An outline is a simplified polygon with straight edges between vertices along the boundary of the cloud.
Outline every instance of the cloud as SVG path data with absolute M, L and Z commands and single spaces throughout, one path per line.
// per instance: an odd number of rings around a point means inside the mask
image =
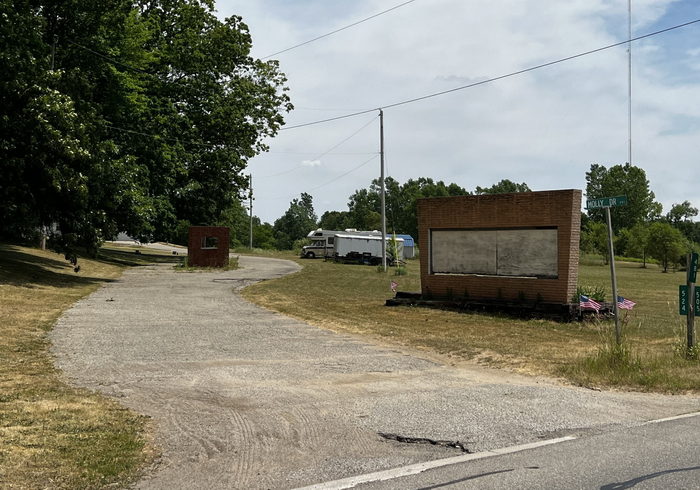
M 611 166 L 627 162 L 627 52 L 622 46 L 524 74 L 437 97 L 394 107 L 388 105 L 504 74 L 624 40 L 627 35 L 627 4 L 608 0 L 571 0 L 564 2 L 541 2 L 537 0 L 421 0 L 342 32 L 280 55 L 280 66 L 288 77 L 292 101 L 299 109 L 286 117 L 288 126 L 384 106 L 384 138 L 387 173 L 400 181 L 423 176 L 455 183 L 470 189 L 489 186 L 504 178 L 527 183 L 532 189 L 585 188 L 585 173 L 593 162 Z M 690 64 L 698 59 L 692 34 L 699 26 L 688 26 L 686 30 L 650 38 L 633 46 L 633 162 L 646 170 L 652 189 L 664 206 L 687 199 L 699 207 L 700 199 L 694 180 L 685 177 L 687 170 L 697 168 L 700 107 L 700 82 Z M 324 154 L 378 115 L 375 111 L 361 116 L 281 132 L 269 142 L 272 148 L 323 156 L 323 164 L 308 159 L 301 165 L 314 167 L 314 172 L 292 172 L 276 178 L 258 179 L 258 211 L 262 220 L 273 221 L 284 212 L 290 200 L 311 188 L 317 215 L 327 210 L 346 210 L 349 196 L 379 176 L 379 161 L 359 166 L 379 149 L 379 123 L 371 124 L 331 153 Z M 263 56 L 333 30 L 387 8 L 386 0 L 358 0 L 351 2 L 260 0 L 255 2 L 230 0 L 218 2 L 219 10 L 240 13 L 252 32 L 255 56 Z M 698 17 L 687 3 L 668 0 L 634 0 L 633 5 L 634 34 L 640 34 Z M 254 177 L 293 167 L 283 154 L 268 153 L 252 158 L 250 168 Z M 673 8 L 673 18 L 664 17 Z M 336 108 L 354 108 L 347 113 Z

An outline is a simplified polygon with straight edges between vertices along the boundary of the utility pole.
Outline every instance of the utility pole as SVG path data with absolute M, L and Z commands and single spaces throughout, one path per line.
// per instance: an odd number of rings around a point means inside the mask
M 631 41 L 628 41 L 628 163 L 632 166 L 632 66 Z M 628 0 L 628 40 L 632 40 L 631 2 L 631 0 Z
M 249 247 L 252 251 L 253 245 L 253 193 L 252 174 L 249 174 L 249 211 L 250 215 L 249 238 Z
M 686 285 L 687 291 L 687 338 L 688 356 L 692 356 L 696 345 L 694 317 L 697 313 L 696 294 L 696 280 L 698 260 L 698 253 L 692 253 L 687 255 L 687 281 Z
M 383 117 L 383 110 L 379 108 L 380 124 L 380 178 L 381 198 L 380 202 L 381 208 L 382 247 L 382 266 L 385 273 L 387 270 L 386 238 L 386 223 L 385 200 L 385 191 L 384 158 L 384 140 Z

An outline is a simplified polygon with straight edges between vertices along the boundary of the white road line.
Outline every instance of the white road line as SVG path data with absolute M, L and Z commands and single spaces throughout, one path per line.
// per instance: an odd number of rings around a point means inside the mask
M 640 425 L 646 425 L 660 423 L 664 422 L 677 420 L 687 418 L 698 416 L 700 416 L 700 412 L 694 412 L 692 413 L 684 414 L 676 416 L 665 418 L 648 421 Z
M 517 452 L 577 439 L 573 435 L 564 437 L 487 451 L 431 461 L 352 477 L 303 487 L 296 490 L 339 490 L 352 488 L 360 484 L 378 481 L 384 481 L 421 473 L 428 470 L 445 466 Z

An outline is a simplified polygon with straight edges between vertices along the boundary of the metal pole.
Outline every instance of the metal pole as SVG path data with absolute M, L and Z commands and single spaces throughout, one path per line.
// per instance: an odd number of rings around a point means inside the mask
M 252 174 L 249 174 L 249 210 L 250 214 L 249 237 L 249 247 L 252 251 L 253 245 L 253 191 L 252 178 Z
M 379 109 L 380 121 L 380 164 L 381 168 L 380 173 L 381 203 L 381 217 L 382 239 L 382 266 L 384 271 L 387 272 L 386 238 L 386 223 L 385 200 L 385 185 L 384 178 L 385 180 L 384 169 L 384 140 L 383 117 L 383 110 Z
M 687 277 L 688 304 L 687 313 L 687 335 L 688 355 L 690 356 L 695 345 L 695 337 L 694 318 L 696 313 L 695 302 L 695 282 L 691 280 L 691 274 L 692 254 L 688 254 L 687 259 L 688 268 Z
M 610 259 L 610 263 L 612 286 L 613 306 L 614 310 L 616 342 L 618 346 L 621 344 L 621 334 L 619 316 L 617 287 L 616 278 L 614 254 L 612 229 L 611 222 L 610 207 L 606 206 L 605 208 L 608 231 L 608 243 Z
M 632 67 L 631 40 L 628 43 L 628 163 L 632 166 Z M 631 0 L 628 0 L 628 39 L 632 39 L 631 5 Z

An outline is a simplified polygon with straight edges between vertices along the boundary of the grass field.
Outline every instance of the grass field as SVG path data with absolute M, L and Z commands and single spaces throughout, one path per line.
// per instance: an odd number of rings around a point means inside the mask
M 124 267 L 159 261 L 173 261 L 170 257 L 151 254 L 136 255 L 133 250 L 103 250 L 99 261 L 80 258 L 81 271 L 77 274 L 64 257 L 52 252 L 9 245 L 0 245 L 0 442 L 0 488 L 89 488 L 102 487 L 113 482 L 123 483 L 135 476 L 143 465 L 152 459 L 154 450 L 149 441 L 147 420 L 125 409 L 116 403 L 94 393 L 68 386 L 54 366 L 47 335 L 58 317 L 77 300 L 120 275 Z
M 683 273 L 661 273 L 656 264 L 644 269 L 635 263 L 618 263 L 617 268 L 619 294 L 636 301 L 637 305 L 624 320 L 624 352 L 611 356 L 610 337 L 614 327 L 611 321 L 572 323 L 559 323 L 547 320 L 521 320 L 505 316 L 454 312 L 412 307 L 386 307 L 383 302 L 391 296 L 390 280 L 398 281 L 400 291 L 420 291 L 418 261 L 409 261 L 406 276 L 380 273 L 373 267 L 337 264 L 318 260 L 299 260 L 305 267 L 301 272 L 278 280 L 256 284 L 244 290 L 243 295 L 250 300 L 267 307 L 329 329 L 369 336 L 381 341 L 431 351 L 454 361 L 469 360 L 522 372 L 562 377 L 572 383 L 594 387 L 622 387 L 636 390 L 670 392 L 700 392 L 700 362 L 685 359 L 676 352 L 684 339 L 684 318 L 678 315 L 677 297 L 678 285 L 686 280 Z M 610 296 L 610 269 L 600 260 L 588 258 L 581 267 L 579 284 L 604 287 Z

